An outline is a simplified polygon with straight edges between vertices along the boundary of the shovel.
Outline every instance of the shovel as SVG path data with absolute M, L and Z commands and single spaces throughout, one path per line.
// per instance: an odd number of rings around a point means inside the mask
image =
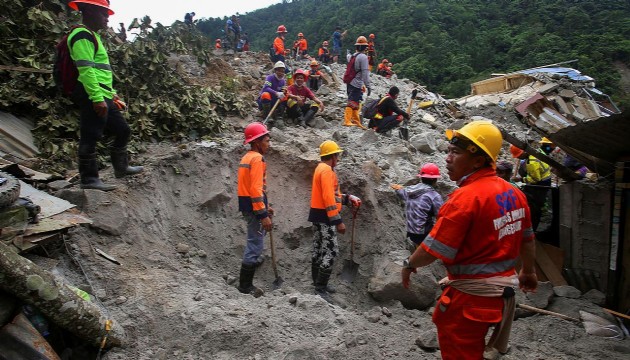
M 282 285 L 284 281 L 278 274 L 276 261 L 275 250 L 274 242 L 273 237 L 273 232 L 269 231 L 270 244 L 272 259 L 272 267 L 274 272 L 275 278 L 275 279 L 272 285 L 273 285 L 273 289 L 275 290 L 279 289 Z
M 406 118 L 403 122 L 403 123 L 399 129 L 399 134 L 401 139 L 408 141 L 409 139 L 408 121 Z M 414 89 L 412 92 L 411 97 L 409 104 L 407 108 L 408 115 L 411 111 L 414 99 L 416 98 L 418 90 Z
M 275 103 L 270 111 L 267 116 L 262 123 L 265 125 L 273 114 L 275 110 L 280 102 L 280 99 L 277 99 Z
M 345 260 L 341 276 L 342 280 L 352 283 L 357 274 L 359 266 L 359 264 L 354 261 L 354 253 L 355 243 L 354 238 L 356 217 L 359 209 L 359 206 L 353 211 L 352 218 L 351 241 L 350 259 Z

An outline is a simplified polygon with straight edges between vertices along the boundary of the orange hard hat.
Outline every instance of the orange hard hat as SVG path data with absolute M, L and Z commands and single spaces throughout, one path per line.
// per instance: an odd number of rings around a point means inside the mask
M 265 125 L 259 122 L 255 122 L 248 124 L 244 130 L 245 139 L 244 144 L 247 144 L 269 133 L 269 132 Z
M 270 101 L 272 100 L 271 94 L 268 92 L 263 92 L 261 95 L 261 100 L 265 100 Z
M 312 60 L 310 64 L 311 67 L 315 67 L 319 66 L 319 62 L 318 64 L 317 60 Z
M 432 163 L 425 163 L 421 168 L 418 175 L 416 176 L 423 178 L 433 178 L 435 179 L 440 178 L 440 172 L 439 168 L 436 164 Z
M 283 25 L 279 25 L 277 29 L 277 33 L 287 33 L 287 30 L 285 26 Z
M 81 3 L 83 3 L 92 5 L 106 8 L 108 11 L 108 15 L 113 15 L 114 11 L 110 9 L 109 5 L 110 5 L 108 0 L 73 0 L 68 3 L 68 6 L 77 11 L 79 11 L 78 5 L 76 4 Z
M 375 37 L 375 35 L 374 34 L 370 34 L 369 37 L 370 39 L 374 39 Z
M 511 145 L 510 148 L 510 153 L 511 153 L 513 158 L 519 158 L 524 152 L 523 150 L 519 148 L 514 145 Z
M 301 33 L 298 33 L 298 37 L 303 37 L 304 36 L 303 33 L 299 32 Z
M 356 41 L 355 44 L 355 46 L 364 45 L 368 45 L 368 42 L 365 36 L 359 36 Z

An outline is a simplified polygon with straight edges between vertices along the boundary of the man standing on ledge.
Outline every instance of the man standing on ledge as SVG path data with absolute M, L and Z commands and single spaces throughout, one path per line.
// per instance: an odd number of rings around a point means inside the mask
M 81 181 L 81 189 L 96 189 L 106 191 L 114 190 L 117 186 L 104 184 L 99 178 L 97 161 L 96 144 L 106 132 L 113 135 L 114 139 L 110 149 L 112 164 L 114 168 L 114 174 L 118 178 L 139 173 L 144 170 L 142 166 L 129 166 L 127 148 L 131 131 L 121 112 L 126 106 L 118 96 L 113 88 L 113 76 L 107 52 L 97 31 L 107 29 L 108 18 L 115 13 L 110 9 L 108 0 L 74 0 L 69 3 L 69 7 L 82 13 L 82 24 L 71 31 L 67 39 L 67 43 L 70 55 L 77 67 L 79 75 L 77 83 L 72 94 L 72 99 L 80 108 L 80 136 L 78 152 L 79 158 L 79 170 Z
M 450 179 L 457 182 L 459 188 L 452 193 L 439 211 L 437 222 L 429 234 L 413 254 L 403 262 L 402 281 L 404 287 L 408 288 L 411 274 L 416 268 L 428 265 L 437 259 L 441 259 L 447 269 L 448 277 L 440 281 L 443 291 L 433 314 L 433 321 L 437 327 L 442 358 L 448 360 L 483 359 L 484 349 L 506 353 L 515 307 L 515 289 L 518 285 L 524 292 L 535 291 L 537 287 L 537 278 L 535 272 L 535 245 L 529 209 L 525 195 L 509 183 L 497 176 L 494 168 L 502 143 L 502 137 L 499 129 L 489 121 L 472 121 L 459 130 L 447 130 L 446 135 L 450 143 L 446 160 L 446 168 Z M 491 325 L 496 325 L 490 341 L 485 345 L 485 337 Z M 522 261 L 520 273 L 516 275 L 515 266 L 519 255 Z

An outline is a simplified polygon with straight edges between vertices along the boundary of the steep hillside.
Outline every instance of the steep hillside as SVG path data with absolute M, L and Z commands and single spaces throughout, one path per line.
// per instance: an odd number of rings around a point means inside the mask
M 492 73 L 501 73 L 577 59 L 579 63 L 571 65 L 598 79 L 599 86 L 621 103 L 628 104 L 628 96 L 619 85 L 620 74 L 612 67 L 613 61 L 630 62 L 630 2 L 618 0 L 598 1 L 594 0 L 580 1 L 561 0 L 545 1 L 445 1 L 313 0 L 292 0 L 240 16 L 242 27 L 249 35 L 253 50 L 267 51 L 274 38 L 276 26 L 283 24 L 288 28 L 287 42 L 291 45 L 299 32 L 303 32 L 313 53 L 323 40 L 330 40 L 336 25 L 348 31 L 343 47 L 350 49 L 357 36 L 375 33 L 377 56 L 391 61 L 400 75 L 422 83 L 449 97 L 457 97 L 469 94 L 469 83 L 488 77 Z M 208 19 L 200 23 L 200 28 L 214 38 L 220 37 L 226 19 Z

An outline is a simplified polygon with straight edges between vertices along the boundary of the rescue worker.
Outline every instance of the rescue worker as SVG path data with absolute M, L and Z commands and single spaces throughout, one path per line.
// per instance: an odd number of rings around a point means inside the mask
M 131 130 L 121 112 L 126 106 L 119 97 L 113 87 L 113 75 L 106 48 L 103 44 L 98 31 L 107 29 L 108 18 L 115 13 L 109 8 L 109 0 L 73 0 L 68 4 L 72 9 L 80 11 L 82 15 L 82 25 L 72 30 L 68 36 L 67 43 L 71 58 L 75 62 L 79 74 L 76 86 L 72 94 L 72 100 L 80 109 L 80 135 L 78 151 L 81 188 L 108 191 L 114 190 L 116 186 L 103 183 L 99 176 L 97 160 L 96 145 L 106 132 L 112 135 L 114 139 L 110 146 L 110 153 L 115 177 L 119 178 L 143 172 L 143 166 L 129 166 L 127 147 L 130 138 Z
M 503 160 L 498 162 L 496 168 L 496 172 L 497 176 L 509 182 L 515 186 L 517 184 L 512 181 L 513 168 L 514 168 L 513 164 L 509 161 Z
M 215 49 L 221 49 L 222 47 L 221 43 L 221 39 L 217 38 L 215 41 Z
M 318 59 L 321 63 L 325 64 L 329 64 L 331 61 L 331 54 L 329 49 L 328 48 L 328 41 L 323 41 L 322 45 L 319 49 L 318 52 Z
M 281 116 L 284 111 L 285 103 L 286 82 L 285 77 L 285 64 L 279 60 L 274 66 L 273 73 L 267 76 L 263 86 L 259 93 L 257 101 L 259 108 L 262 112 L 263 119 L 266 118 L 274 104 L 278 101 L 280 101 L 273 114 L 274 120 Z M 270 125 L 275 122 L 270 121 Z
M 294 84 L 288 87 L 287 92 L 287 115 L 289 119 L 293 119 L 297 125 L 304 127 L 313 125 L 312 120 L 319 109 L 324 110 L 324 103 L 318 98 L 314 94 L 309 88 L 305 86 L 306 74 L 305 70 L 299 69 L 295 71 L 293 76 L 294 80 Z
M 343 32 L 341 32 L 341 27 L 337 26 L 332 36 L 333 45 L 331 54 L 332 56 L 332 61 L 336 63 L 338 63 L 338 59 L 340 54 L 341 54 L 342 44 L 342 40 L 345 36 L 347 34 L 347 30 Z
M 400 125 L 404 118 L 405 119 L 410 120 L 410 115 L 406 112 L 398 107 L 395 100 L 397 99 L 400 91 L 395 85 L 389 89 L 388 93 L 383 100 L 378 102 L 377 108 L 377 112 L 368 125 L 368 127 L 373 129 L 378 133 L 384 133 Z
M 308 58 L 308 43 L 306 39 L 304 37 L 303 33 L 299 33 L 298 36 L 297 52 L 297 56 L 296 59 L 299 60 L 304 58 Z
M 407 243 L 412 254 L 426 237 L 432 229 L 439 210 L 443 203 L 442 197 L 435 189 L 436 184 L 441 175 L 438 166 L 433 163 L 426 163 L 421 167 L 417 176 L 421 179 L 421 183 L 407 187 L 397 184 L 392 184 L 391 188 L 395 190 L 396 194 L 405 202 L 405 208 L 407 228 Z
M 361 121 L 361 117 L 359 113 L 359 105 L 363 99 L 363 91 L 367 90 L 367 96 L 371 95 L 370 81 L 367 55 L 365 54 L 368 44 L 367 39 L 363 36 L 359 36 L 356 41 L 355 46 L 356 51 L 352 56 L 357 58 L 354 61 L 354 67 L 356 74 L 353 80 L 347 84 L 347 88 L 348 100 L 344 115 L 344 126 L 356 126 L 366 130 Z
M 236 15 L 232 15 L 231 18 L 226 21 L 225 29 L 225 33 L 228 39 L 231 49 L 237 50 L 238 42 L 240 38 L 240 32 L 241 26 L 240 28 L 239 20 Z
M 193 24 L 193 19 L 196 14 L 194 13 L 196 12 L 185 13 L 184 23 L 187 25 L 192 26 Z
M 316 60 L 312 60 L 310 66 L 310 70 L 306 72 L 306 76 L 308 79 L 308 86 L 311 90 L 316 91 L 318 90 L 321 82 L 322 75 L 321 71 L 318 70 L 319 66 L 319 64 Z
M 375 63 L 376 59 L 375 42 L 374 44 L 375 35 L 370 33 L 369 37 L 367 53 L 368 58 L 369 70 L 371 73 Z
M 382 76 L 386 76 L 387 74 L 386 68 L 387 68 L 388 61 L 387 59 L 383 59 L 379 64 L 377 68 L 377 74 Z
M 335 289 L 328 285 L 334 262 L 339 250 L 338 245 L 337 233 L 344 234 L 346 229 L 341 217 L 342 205 L 351 205 L 357 209 L 361 204 L 361 200 L 357 196 L 341 193 L 335 168 L 340 159 L 340 155 L 343 150 L 332 140 L 322 142 L 319 148 L 321 161 L 316 168 L 313 176 L 311 202 L 308 221 L 313 223 L 312 277 L 315 287 L 315 293 L 328 302 L 332 302 L 330 295 Z
M 519 159 L 519 170 L 515 178 L 516 181 L 523 181 L 525 184 L 522 189 L 526 195 L 529 202 L 534 232 L 536 231 L 541 219 L 543 209 L 546 203 L 548 194 L 552 179 L 551 174 L 551 167 L 545 163 L 515 146 L 511 144 L 510 151 L 513 157 Z
M 285 62 L 285 47 L 284 40 L 287 33 L 287 29 L 284 25 L 280 25 L 277 29 L 277 34 L 278 34 L 273 43 L 273 54 L 272 62 L 277 63 L 278 61 Z
M 471 122 L 458 130 L 447 130 L 446 135 L 449 142 L 446 166 L 449 178 L 459 185 L 440 209 L 436 224 L 420 246 L 403 264 L 401 274 L 403 286 L 408 289 L 411 273 L 416 272 L 416 268 L 428 265 L 439 258 L 446 267 L 448 277 L 440 281 L 443 290 L 433 314 L 433 321 L 436 325 L 442 358 L 446 360 L 483 359 L 484 347 L 497 349 L 501 354 L 506 352 L 515 306 L 515 289 L 517 284 L 525 292 L 536 291 L 537 279 L 535 271 L 535 244 L 528 206 L 524 194 L 496 175 L 493 168 L 502 145 L 502 137 L 499 129 L 489 121 L 480 120 Z M 486 335 L 491 325 L 496 325 L 490 341 L 485 345 Z M 519 256 L 522 264 L 520 272 L 516 276 L 515 265 Z
M 262 254 L 264 246 L 263 240 L 266 232 L 271 231 L 273 210 L 268 204 L 266 192 L 266 163 L 264 157 L 270 146 L 270 136 L 268 130 L 263 123 L 255 122 L 248 125 L 244 131 L 245 139 L 244 144 L 250 144 L 250 149 L 241 159 L 238 171 L 238 196 L 239 210 L 242 214 L 247 224 L 247 242 L 244 252 L 240 272 L 238 290 L 242 293 L 247 293 L 259 297 L 264 293 L 261 289 L 253 285 L 253 279 L 256 269 L 263 261 Z

